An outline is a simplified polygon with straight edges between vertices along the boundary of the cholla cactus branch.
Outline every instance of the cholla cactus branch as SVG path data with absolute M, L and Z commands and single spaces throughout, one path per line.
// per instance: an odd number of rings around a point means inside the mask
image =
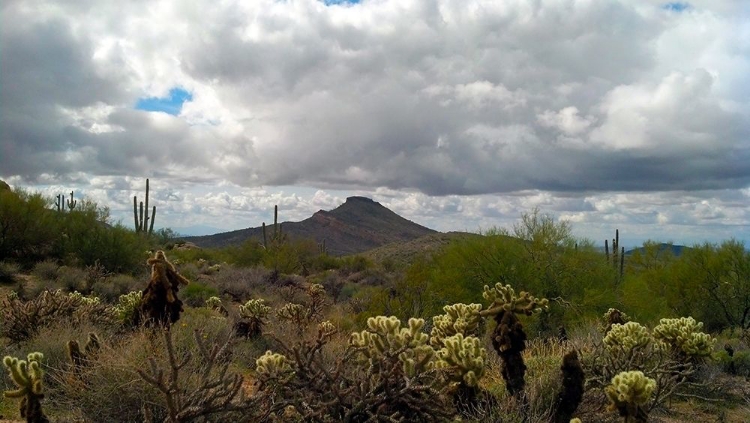
M 152 356 L 149 361 L 149 370 L 135 369 L 141 378 L 158 389 L 164 397 L 167 405 L 167 416 L 164 421 L 170 423 L 197 421 L 204 421 L 208 416 L 227 419 L 233 413 L 240 412 L 244 421 L 258 421 L 268 415 L 268 409 L 261 399 L 245 399 L 241 392 L 243 378 L 238 374 L 228 374 L 229 361 L 225 359 L 227 353 L 228 343 L 209 346 L 203 339 L 202 333 L 197 330 L 193 333 L 198 352 L 197 369 L 196 374 L 201 375 L 196 386 L 186 386 L 188 376 L 184 375 L 187 366 L 193 362 L 193 354 L 185 353 L 180 357 L 175 351 L 169 331 L 164 330 L 164 340 L 168 355 L 168 369 L 163 369 Z
M 458 303 L 444 306 L 445 314 L 433 317 L 433 328 L 430 335 L 430 343 L 435 348 L 441 348 L 443 339 L 460 333 L 465 336 L 477 336 L 482 319 L 480 315 L 482 308 L 482 304 L 470 304 L 470 305 Z
M 606 347 L 610 349 L 619 349 L 626 352 L 641 349 L 647 346 L 653 339 L 647 328 L 636 322 L 630 322 L 623 324 L 614 324 L 603 340 Z
M 487 357 L 487 353 L 479 338 L 472 336 L 465 337 L 460 333 L 443 339 L 444 347 L 437 352 L 437 360 L 435 364 L 436 368 L 446 370 L 450 380 L 454 382 L 463 383 L 470 387 L 474 387 L 478 386 L 479 380 L 484 374 Z
M 487 309 L 480 312 L 481 316 L 494 316 L 503 311 L 509 311 L 515 313 L 529 315 L 539 312 L 547 308 L 549 302 L 546 298 L 538 299 L 534 297 L 526 291 L 521 291 L 517 296 L 514 289 L 509 285 L 504 285 L 497 283 L 494 287 L 484 286 L 483 298 L 491 302 Z
M 703 326 L 703 322 L 697 322 L 691 317 L 684 317 L 675 319 L 661 319 L 660 324 L 655 327 L 653 333 L 655 339 L 664 345 L 664 348 L 669 349 L 678 359 L 693 360 L 708 356 L 712 353 L 716 340 L 706 333 L 700 332 Z
M 275 360 L 289 364 L 291 371 L 285 367 L 283 380 L 260 377 L 259 392 L 273 395 L 274 401 L 293 407 L 303 421 L 345 421 L 349 422 L 372 421 L 445 421 L 451 416 L 445 401 L 446 379 L 443 372 L 424 362 L 426 356 L 434 357 L 434 350 L 427 344 L 428 336 L 420 331 L 425 321 L 413 318 L 407 327 L 402 327 L 398 319 L 380 316 L 370 319 L 366 330 L 352 334 L 349 347 L 334 363 L 323 359 L 323 348 L 336 332 L 335 327 L 327 321 L 318 325 L 318 337 L 313 341 L 302 341 L 291 347 L 278 340 L 285 361 L 276 356 Z M 272 360 L 273 353 L 267 353 L 267 360 Z M 259 368 L 259 374 L 267 372 Z
M 21 417 L 26 419 L 28 423 L 48 423 L 49 421 L 42 409 L 40 400 L 44 398 L 42 382 L 44 372 L 42 371 L 40 362 L 43 358 L 43 354 L 38 352 L 28 354 L 26 361 L 13 357 L 9 356 L 4 357 L 3 363 L 9 372 L 10 378 L 17 387 L 17 389 L 3 392 L 6 398 L 21 398 L 20 409 Z

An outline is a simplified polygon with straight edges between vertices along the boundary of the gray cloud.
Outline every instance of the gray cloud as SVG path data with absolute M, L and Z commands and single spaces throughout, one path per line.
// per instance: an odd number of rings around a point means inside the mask
M 0 176 L 29 184 L 78 183 L 99 178 L 124 181 L 126 176 L 156 178 L 171 186 L 229 183 L 244 188 L 293 185 L 363 192 L 399 191 L 403 202 L 420 192 L 430 220 L 456 212 L 490 216 L 517 212 L 464 198 L 502 193 L 503 198 L 536 198 L 534 192 L 550 193 L 545 208 L 594 220 L 590 197 L 619 193 L 745 191 L 750 183 L 750 87 L 745 78 L 750 69 L 750 11 L 734 1 L 695 1 L 682 13 L 663 9 L 661 2 L 648 0 L 600 2 L 550 1 L 366 1 L 350 7 L 327 6 L 315 0 L 269 2 L 128 3 L 116 6 L 100 2 L 4 2 L 0 28 Z M 133 110 L 138 98 L 161 96 L 178 85 L 194 94 L 179 116 Z M 699 210 L 680 210 L 660 218 L 678 221 L 678 213 L 692 213 L 707 221 L 727 218 L 726 212 L 705 206 Z M 304 204 L 329 204 L 325 191 L 316 200 L 304 199 Z M 623 219 L 655 219 L 654 210 Z M 240 210 L 247 206 L 232 200 L 223 207 Z

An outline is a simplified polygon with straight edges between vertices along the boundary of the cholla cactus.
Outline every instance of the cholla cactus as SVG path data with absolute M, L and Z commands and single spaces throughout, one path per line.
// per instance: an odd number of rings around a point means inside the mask
M 492 302 L 490 306 L 479 314 L 486 316 L 496 315 L 502 311 L 508 311 L 519 314 L 530 315 L 548 307 L 549 302 L 546 298 L 539 299 L 535 298 L 526 291 L 522 291 L 517 295 L 514 289 L 509 285 L 504 286 L 499 282 L 492 288 L 486 285 L 484 287 L 483 298 Z
M 329 338 L 334 335 L 338 331 L 336 327 L 332 322 L 327 320 L 322 322 L 318 324 L 318 328 L 319 338 L 323 339 L 325 338 Z
M 443 308 L 446 314 L 435 316 L 433 318 L 433 326 L 430 336 L 430 342 L 433 347 L 440 348 L 443 346 L 443 339 L 460 333 L 466 336 L 476 336 L 481 322 L 480 312 L 482 309 L 482 304 L 459 304 L 447 305 Z
M 212 296 L 205 300 L 206 306 L 207 307 L 213 309 L 214 309 L 218 308 L 222 306 L 222 301 L 219 297 L 215 296 Z
M 636 322 L 630 322 L 623 324 L 614 324 L 603 340 L 603 342 L 610 351 L 614 349 L 620 349 L 625 351 L 629 351 L 647 346 L 653 339 L 649 333 L 647 328 Z
M 44 397 L 42 384 L 43 374 L 40 363 L 43 358 L 43 354 L 38 352 L 34 352 L 27 355 L 27 361 L 21 360 L 17 358 L 9 356 L 4 357 L 3 363 L 8 370 L 12 380 L 18 389 L 4 392 L 4 396 L 8 398 L 22 398 L 20 406 L 20 411 L 21 417 L 26 419 L 27 422 L 40 423 L 49 421 L 42 411 L 40 400 Z
M 326 293 L 325 288 L 320 284 L 311 284 L 309 288 L 308 289 L 308 293 L 311 297 L 325 295 Z
M 661 319 L 660 324 L 655 327 L 653 331 L 655 339 L 659 341 L 661 348 L 670 349 L 678 355 L 689 358 L 705 357 L 711 354 L 716 340 L 706 333 L 700 332 L 703 326 L 703 322 L 697 322 L 691 317 L 684 317 L 672 319 Z
M 235 333 L 246 338 L 254 338 L 258 336 L 262 333 L 262 329 L 265 324 L 265 320 L 270 312 L 271 307 L 265 305 L 264 299 L 250 299 L 243 305 L 239 305 L 239 313 L 241 320 L 234 324 Z
M 477 386 L 480 378 L 484 375 L 487 353 L 479 338 L 472 336 L 465 337 L 460 333 L 443 339 L 443 343 L 444 347 L 437 352 L 437 360 L 434 367 L 447 370 L 448 377 L 453 382 L 463 383 L 471 387 Z
M 647 403 L 656 387 L 656 380 L 646 377 L 641 371 L 629 371 L 620 373 L 613 378 L 610 385 L 604 390 L 610 402 L 609 409 L 612 411 L 618 410 L 621 416 L 625 417 L 625 421 L 643 422 L 647 421 L 647 414 L 645 410 L 642 406 Z
M 72 292 L 67 295 L 72 299 L 79 301 L 83 305 L 93 305 L 100 304 L 100 298 L 93 296 L 87 297 L 77 291 Z
M 244 318 L 253 319 L 257 319 L 261 320 L 266 319 L 271 309 L 271 307 L 265 305 L 265 299 L 249 299 L 244 305 L 240 305 L 239 308 L 240 317 Z
M 292 369 L 286 356 L 278 353 L 274 353 L 270 350 L 256 360 L 256 371 L 259 376 L 267 380 L 276 379 L 280 379 L 287 376 L 292 373 Z
M 130 324 L 136 321 L 136 315 L 140 307 L 142 299 L 142 291 L 132 291 L 127 294 L 119 295 L 118 302 L 114 307 L 114 311 L 119 321 L 125 324 Z
M 305 306 L 299 304 L 291 303 L 287 303 L 280 309 L 276 311 L 277 316 L 281 319 L 288 320 L 299 324 L 305 320 L 307 315 Z
M 429 336 L 421 331 L 424 325 L 424 319 L 410 318 L 408 322 L 408 328 L 401 328 L 401 321 L 394 316 L 379 316 L 368 318 L 367 323 L 368 329 L 353 333 L 350 339 L 350 345 L 359 349 L 359 359 L 368 360 L 371 366 L 376 366 L 385 357 L 390 357 L 397 354 L 403 366 L 404 373 L 412 378 L 418 373 L 428 370 L 434 367 L 433 359 L 436 353 L 428 344 Z

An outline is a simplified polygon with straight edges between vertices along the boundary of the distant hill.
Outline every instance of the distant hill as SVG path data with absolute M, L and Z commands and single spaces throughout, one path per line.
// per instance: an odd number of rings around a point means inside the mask
M 689 250 L 691 248 L 681 245 L 676 245 L 665 243 L 660 243 L 658 246 L 659 253 L 670 251 L 675 257 L 679 257 L 685 250 Z M 643 254 L 647 251 L 644 247 L 637 247 L 639 248 L 632 249 L 625 252 L 626 256 L 632 255 L 636 252 Z
M 318 211 L 309 218 L 299 222 L 282 222 L 283 233 L 293 239 L 312 239 L 319 243 L 325 240 L 328 253 L 332 255 L 344 255 L 360 253 L 391 243 L 409 241 L 437 232 L 406 219 L 371 199 L 363 197 L 349 197 L 344 204 L 331 211 Z M 255 227 L 205 236 L 183 237 L 182 239 L 192 242 L 200 247 L 221 247 L 241 244 L 251 238 L 262 239 L 262 227 Z
M 385 260 L 390 260 L 399 265 L 405 265 L 413 262 L 416 257 L 428 255 L 439 252 L 446 246 L 454 241 L 475 237 L 481 237 L 482 235 L 464 232 L 450 232 L 446 233 L 437 233 L 426 235 L 410 241 L 391 243 L 368 251 L 363 255 L 377 262 L 381 262 Z

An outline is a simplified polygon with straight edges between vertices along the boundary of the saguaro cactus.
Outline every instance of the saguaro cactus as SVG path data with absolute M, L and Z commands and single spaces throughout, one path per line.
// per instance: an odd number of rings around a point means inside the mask
M 63 194 L 59 194 L 56 196 L 55 205 L 56 207 L 58 212 L 63 212 L 64 210 L 65 197 Z
M 20 409 L 21 417 L 26 419 L 27 423 L 48 423 L 49 421 L 42 409 L 40 400 L 44 398 L 42 383 L 43 373 L 40 364 L 44 354 L 37 352 L 28 354 L 26 361 L 13 357 L 9 356 L 4 357 L 3 363 L 8 370 L 12 381 L 17 385 L 18 389 L 4 392 L 4 396 L 8 398 L 21 398 Z
M 70 199 L 69 199 L 66 201 L 68 209 L 71 211 L 75 208 L 77 204 L 77 200 L 74 199 L 74 191 L 71 191 L 70 195 Z
M 625 251 L 624 247 L 621 247 L 619 241 L 619 229 L 616 229 L 615 238 L 612 239 L 612 258 L 611 263 L 614 268 L 618 271 L 618 281 L 621 281 L 623 276 L 624 270 L 624 259 Z M 608 240 L 605 239 L 605 252 L 606 258 L 608 263 L 610 263 L 610 258 Z
M 149 179 L 146 179 L 146 184 L 145 205 L 144 207 L 144 202 L 140 202 L 140 209 L 137 200 L 137 196 L 134 196 L 133 201 L 135 228 L 136 233 L 148 233 L 149 236 L 153 233 L 153 229 L 156 211 L 156 206 L 153 206 L 150 220 L 148 215 L 149 187 Z M 145 216 L 144 213 L 144 208 L 145 210 Z
M 282 225 L 278 221 L 278 207 L 276 204 L 274 207 L 274 215 L 273 232 L 271 236 L 270 242 L 271 244 L 280 243 L 283 239 Z M 266 230 L 266 225 L 263 221 L 262 225 L 263 247 L 267 249 L 269 248 L 269 241 Z

